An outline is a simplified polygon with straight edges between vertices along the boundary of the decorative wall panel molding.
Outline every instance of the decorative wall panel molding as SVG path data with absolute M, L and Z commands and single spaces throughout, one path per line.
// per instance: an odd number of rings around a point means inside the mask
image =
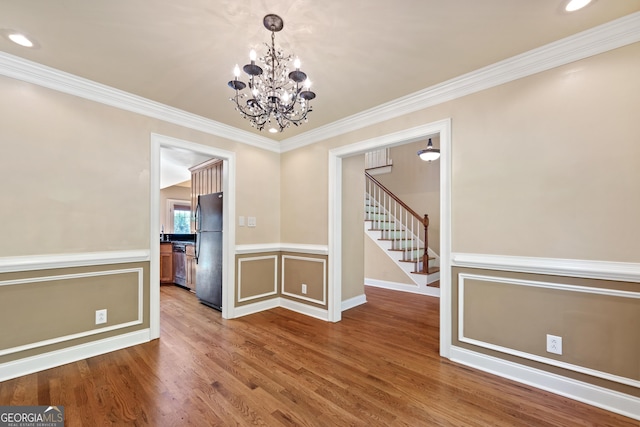
M 278 255 L 271 255 L 267 256 L 238 258 L 238 270 L 237 272 L 238 282 L 237 290 L 238 302 L 244 302 L 266 297 L 277 295 L 278 289 L 277 275 L 278 271 Z M 273 280 L 273 289 L 265 293 L 242 297 L 242 287 L 243 281 L 242 272 L 246 264 L 257 261 L 261 261 L 265 260 L 273 260 L 273 276 L 266 279 Z
M 282 294 L 293 298 L 323 305 L 327 304 L 327 282 L 326 259 L 322 258 L 302 257 L 303 256 L 282 255 L 281 280 L 281 292 Z M 286 264 L 288 260 L 295 260 L 313 263 L 320 263 L 322 267 L 322 299 L 318 299 L 304 296 L 299 294 L 292 293 L 285 290 L 285 284 L 286 278 L 285 274 L 286 268 Z
M 0 349 L 0 356 L 16 353 L 27 350 L 94 335 L 138 325 L 143 324 L 143 308 L 144 304 L 143 295 L 143 268 L 128 268 L 130 269 L 108 270 L 71 274 L 57 275 L 0 281 L 0 288 L 8 286 L 28 286 L 32 284 L 47 282 L 55 282 L 83 278 L 88 279 L 103 276 L 108 276 L 135 273 L 137 276 L 137 313 L 133 320 L 96 329 L 89 329 L 81 332 L 55 337 L 48 339 L 8 348 Z
M 640 300 L 640 292 L 634 292 L 611 289 L 571 285 L 532 280 L 524 280 L 515 278 L 497 277 L 498 276 L 461 273 L 458 276 L 458 340 L 465 343 L 531 360 L 601 378 L 618 383 L 640 388 L 640 380 L 621 376 L 606 372 L 542 356 L 473 338 L 467 336 L 464 326 L 466 319 L 466 295 L 465 290 L 467 281 L 494 283 L 512 286 L 520 286 L 571 292 Z M 631 325 L 634 334 L 638 332 Z

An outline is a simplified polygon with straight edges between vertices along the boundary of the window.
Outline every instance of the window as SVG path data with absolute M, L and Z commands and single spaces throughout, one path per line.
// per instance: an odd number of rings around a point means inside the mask
M 190 233 L 190 223 L 191 213 L 190 206 L 174 205 L 173 222 L 173 229 L 175 234 L 186 234 Z
M 168 213 L 167 218 L 169 223 L 168 232 L 175 234 L 187 234 L 191 233 L 190 227 L 191 217 L 191 207 L 188 201 L 180 200 L 170 199 L 167 201 L 168 207 Z

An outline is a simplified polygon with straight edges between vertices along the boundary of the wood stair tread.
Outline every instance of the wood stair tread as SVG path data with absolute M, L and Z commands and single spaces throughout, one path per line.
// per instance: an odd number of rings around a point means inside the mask
M 433 274 L 440 271 L 439 267 L 435 266 L 429 268 L 427 273 L 415 271 L 411 273 L 413 274 L 417 274 L 422 275 Z

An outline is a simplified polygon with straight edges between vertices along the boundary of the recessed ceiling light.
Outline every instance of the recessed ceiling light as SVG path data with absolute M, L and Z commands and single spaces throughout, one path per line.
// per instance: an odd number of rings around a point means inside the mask
M 25 47 L 32 47 L 35 45 L 34 44 L 28 37 L 23 34 L 13 32 L 15 33 L 10 33 L 8 34 L 8 38 L 15 43 Z
M 589 4 L 592 0 L 570 0 L 567 4 L 565 8 L 566 12 L 572 12 L 581 9 Z
M 272 133 L 276 133 L 279 131 L 276 128 L 272 127 L 273 128 L 269 128 L 269 132 Z

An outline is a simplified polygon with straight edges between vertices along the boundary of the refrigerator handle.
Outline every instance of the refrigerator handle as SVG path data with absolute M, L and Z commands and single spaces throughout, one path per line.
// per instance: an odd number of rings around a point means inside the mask
M 196 237 L 195 252 L 194 256 L 196 264 L 198 263 L 198 259 L 200 250 L 200 240 L 202 239 L 198 238 L 198 237 L 200 230 L 200 208 L 201 210 L 199 197 L 198 195 L 198 200 L 195 213 L 195 225 Z
M 200 231 L 200 208 L 201 210 L 199 197 L 198 195 L 198 200 L 195 213 L 194 219 L 195 225 L 195 229 L 196 233 Z
M 195 263 L 198 264 L 198 259 L 200 251 L 199 249 L 200 247 L 200 238 L 198 238 L 198 234 L 196 234 L 195 248 L 194 260 L 195 258 Z

